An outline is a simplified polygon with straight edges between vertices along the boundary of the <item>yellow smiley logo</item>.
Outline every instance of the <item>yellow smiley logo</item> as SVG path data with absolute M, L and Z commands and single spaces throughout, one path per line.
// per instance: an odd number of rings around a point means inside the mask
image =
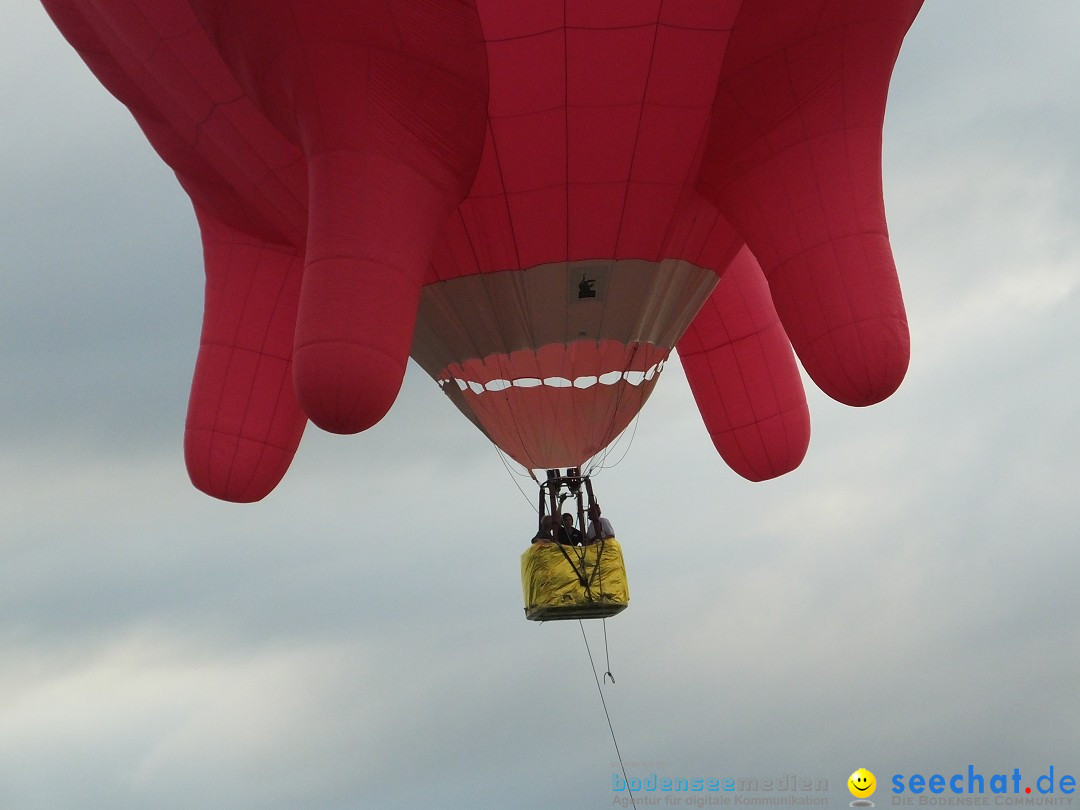
M 874 792 L 876 788 L 876 778 L 871 772 L 864 768 L 860 768 L 852 773 L 848 780 L 848 787 L 851 794 L 856 797 L 863 798 L 871 796 Z

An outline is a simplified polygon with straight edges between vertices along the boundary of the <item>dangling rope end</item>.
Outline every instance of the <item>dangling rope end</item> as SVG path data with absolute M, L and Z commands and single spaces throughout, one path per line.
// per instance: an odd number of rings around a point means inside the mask
M 609 677 L 611 682 L 614 686 L 615 683 L 615 679 L 613 675 L 610 671 L 606 671 L 604 675 L 604 682 L 606 682 Z
M 629 798 L 632 806 L 636 810 L 636 804 L 633 793 L 629 786 L 630 781 L 627 775 L 625 764 L 621 754 L 601 686 L 601 682 L 596 673 L 595 665 L 584 628 L 583 621 L 578 620 L 587 652 L 591 669 L 611 735 L 614 747 L 626 785 Z M 614 679 L 609 670 L 605 675 L 605 680 L 610 675 L 614 684 Z

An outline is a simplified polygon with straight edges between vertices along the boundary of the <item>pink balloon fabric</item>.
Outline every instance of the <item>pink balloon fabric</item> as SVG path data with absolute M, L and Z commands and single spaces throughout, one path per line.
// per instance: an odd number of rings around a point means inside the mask
M 205 317 L 185 432 L 185 454 L 193 484 L 214 497 L 246 503 L 268 495 L 285 474 L 309 419 L 326 430 L 351 434 L 377 423 L 396 399 L 410 355 L 435 379 L 462 413 L 518 462 L 533 468 L 575 466 L 602 451 L 639 412 L 672 350 L 677 349 L 713 444 L 735 472 L 756 481 L 797 468 L 809 443 L 809 418 L 793 348 L 813 382 L 842 403 L 867 406 L 894 392 L 909 362 L 906 320 L 889 244 L 881 188 L 881 131 L 891 70 L 922 0 L 379 0 L 43 0 L 47 11 L 96 76 L 128 109 L 193 201 L 203 240 L 206 278 Z

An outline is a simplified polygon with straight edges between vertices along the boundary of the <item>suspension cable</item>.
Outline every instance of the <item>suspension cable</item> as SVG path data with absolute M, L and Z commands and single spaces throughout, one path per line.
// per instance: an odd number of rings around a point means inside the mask
M 512 469 L 507 461 L 507 457 L 501 449 L 492 442 L 492 445 L 509 476 L 522 496 L 530 505 L 533 509 L 532 501 L 526 493 L 517 479 L 526 477 L 524 473 L 519 473 Z M 530 469 L 527 474 L 534 482 L 537 480 Z

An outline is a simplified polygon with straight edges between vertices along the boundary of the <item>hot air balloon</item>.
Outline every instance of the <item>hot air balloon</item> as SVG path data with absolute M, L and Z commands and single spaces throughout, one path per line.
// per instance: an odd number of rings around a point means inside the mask
M 377 422 L 394 402 L 410 355 L 434 378 L 461 412 L 512 458 L 531 469 L 577 468 L 606 447 L 639 412 L 676 347 L 708 431 L 726 462 L 747 479 L 763 480 L 795 469 L 808 447 L 809 419 L 794 354 L 825 393 L 853 406 L 877 402 L 899 386 L 909 358 L 906 321 L 888 240 L 881 189 L 881 129 L 891 68 L 922 0 L 474 0 L 327 0 L 309 5 L 266 0 L 43 0 L 48 13 L 98 78 L 127 108 L 193 201 L 205 248 L 205 317 L 184 438 L 189 473 L 198 489 L 230 501 L 264 498 L 285 474 L 308 419 L 330 432 L 357 432 Z

